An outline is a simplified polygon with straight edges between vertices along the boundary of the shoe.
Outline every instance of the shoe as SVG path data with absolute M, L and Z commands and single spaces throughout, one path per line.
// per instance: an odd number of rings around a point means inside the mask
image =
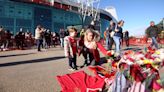
M 81 68 L 85 67 L 83 66 L 85 65 L 81 66 L 79 67 Z
M 76 70 L 72 68 L 70 68 L 67 70 L 74 71 Z
M 78 70 L 78 68 L 73 69 L 76 70 Z
M 38 52 L 41 52 L 41 50 L 38 50 Z

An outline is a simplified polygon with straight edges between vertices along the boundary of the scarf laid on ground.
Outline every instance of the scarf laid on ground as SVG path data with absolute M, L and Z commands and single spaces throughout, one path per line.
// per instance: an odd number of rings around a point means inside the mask
M 58 80 L 61 86 L 62 92 L 97 92 L 101 91 L 104 85 L 104 78 L 102 78 L 98 76 L 93 77 L 93 76 L 88 75 L 83 71 L 78 71 L 80 72 L 71 73 L 73 74 L 68 74 L 61 76 L 57 76 L 57 80 Z

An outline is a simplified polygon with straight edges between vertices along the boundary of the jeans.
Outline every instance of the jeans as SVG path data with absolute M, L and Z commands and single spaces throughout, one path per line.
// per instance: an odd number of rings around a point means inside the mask
M 121 50 L 120 45 L 120 41 L 121 37 L 115 36 L 113 36 L 113 39 L 115 43 L 115 51 L 118 53 L 120 53 L 120 48 Z
M 129 46 L 129 39 L 125 39 L 126 45 L 128 48 Z
M 152 46 L 154 45 L 156 49 L 158 49 L 158 45 L 157 41 L 155 37 L 151 37 L 152 41 L 151 47 Z
M 61 47 L 64 47 L 64 38 L 60 38 L 60 41 Z
M 76 55 L 72 56 L 74 57 L 69 58 L 69 67 L 74 69 L 77 70 L 76 59 Z
M 112 48 L 113 42 L 114 44 L 113 37 L 110 37 L 109 40 L 109 50 L 113 49 Z
M 10 48 L 9 47 L 10 40 L 6 40 L 6 48 Z
M 109 41 L 110 41 L 108 37 L 106 37 L 106 49 L 109 50 Z
M 85 60 L 83 65 L 81 66 L 86 66 L 84 65 L 88 66 L 89 65 L 88 60 L 89 53 L 88 48 L 84 47 L 83 46 L 82 54 Z
M 43 40 L 41 39 L 37 39 L 37 47 L 38 51 L 41 51 L 41 47 L 43 43 Z

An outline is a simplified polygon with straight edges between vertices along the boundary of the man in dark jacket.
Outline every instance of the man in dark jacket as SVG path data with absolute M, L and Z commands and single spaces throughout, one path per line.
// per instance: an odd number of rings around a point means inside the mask
M 151 46 L 155 46 L 156 49 L 158 49 L 158 44 L 156 39 L 158 35 L 159 31 L 158 27 L 156 26 L 155 25 L 154 21 L 151 21 L 150 24 L 151 25 L 147 28 L 146 33 L 150 38 L 151 36 L 152 42 Z
M 5 49 L 6 45 L 6 33 L 3 27 L 1 25 L 0 27 L 0 51 L 3 51 Z
M 64 41 L 65 33 L 64 29 L 60 29 L 59 33 L 60 39 L 61 48 L 62 47 L 64 47 Z
M 129 32 L 127 31 L 126 30 L 124 36 L 125 42 L 127 47 L 129 47 Z

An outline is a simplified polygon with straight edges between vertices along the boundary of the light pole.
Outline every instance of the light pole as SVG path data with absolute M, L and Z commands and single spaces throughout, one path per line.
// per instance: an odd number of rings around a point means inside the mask
M 164 17 L 163 19 L 163 32 L 164 30 Z

